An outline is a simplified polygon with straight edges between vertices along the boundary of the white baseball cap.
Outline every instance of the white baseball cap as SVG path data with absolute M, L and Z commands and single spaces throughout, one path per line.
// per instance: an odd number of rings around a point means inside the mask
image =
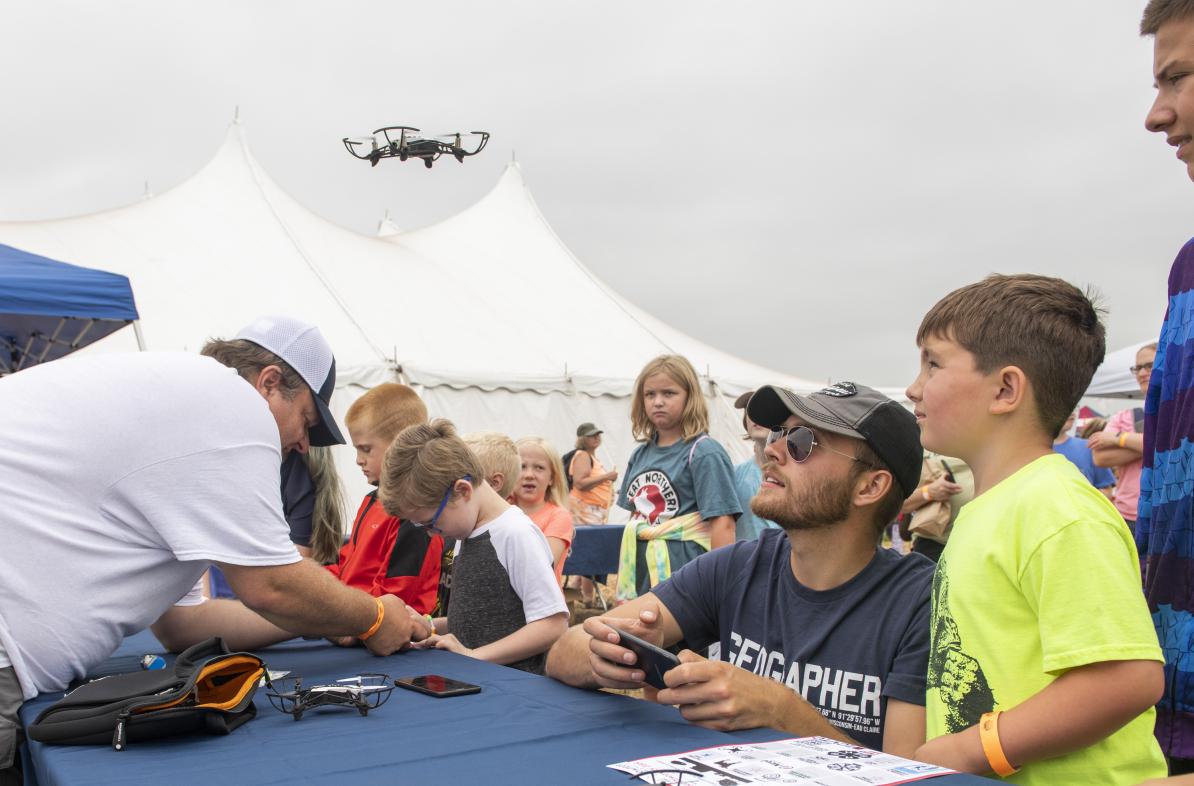
M 335 386 L 335 360 L 330 346 L 315 326 L 293 317 L 277 315 L 266 315 L 258 318 L 238 332 L 235 338 L 252 342 L 275 354 L 293 368 L 311 389 L 320 422 L 309 429 L 309 441 L 312 446 L 320 447 L 346 443 L 328 406 Z

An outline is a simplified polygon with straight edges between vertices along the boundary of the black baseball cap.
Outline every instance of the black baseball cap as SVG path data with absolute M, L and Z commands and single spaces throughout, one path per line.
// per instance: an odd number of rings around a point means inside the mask
M 753 422 L 775 430 L 790 416 L 794 415 L 805 421 L 813 428 L 863 440 L 891 471 L 904 496 L 910 496 L 919 483 L 923 458 L 919 427 L 913 414 L 897 402 L 872 388 L 850 382 L 839 382 L 808 395 L 799 395 L 788 389 L 776 386 L 764 386 L 755 391 L 747 406 L 747 413 Z

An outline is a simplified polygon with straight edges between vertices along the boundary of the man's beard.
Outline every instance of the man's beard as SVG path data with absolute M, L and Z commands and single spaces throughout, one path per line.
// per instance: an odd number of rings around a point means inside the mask
M 846 519 L 850 513 L 851 503 L 850 489 L 853 483 L 852 472 L 845 476 L 819 482 L 798 492 L 789 484 L 783 488 L 783 497 L 777 500 L 772 494 L 765 498 L 756 494 L 749 506 L 755 515 L 773 521 L 786 531 L 809 530 L 827 527 Z

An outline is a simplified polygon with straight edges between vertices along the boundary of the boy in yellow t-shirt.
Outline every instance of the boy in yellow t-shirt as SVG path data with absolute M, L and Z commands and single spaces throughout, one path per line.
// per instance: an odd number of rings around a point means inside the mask
M 973 469 L 976 498 L 960 510 L 934 579 L 926 711 L 928 740 L 914 758 L 969 772 L 1009 775 L 1009 782 L 1042 786 L 1132 784 L 1165 774 L 1165 762 L 1153 735 L 1154 705 L 1163 692 L 1162 655 L 1141 590 L 1137 553 L 1124 520 L 1068 459 L 1052 451 L 1052 439 L 1081 396 L 1105 353 L 1104 329 L 1094 306 L 1076 287 L 1058 279 L 1032 275 L 993 276 L 948 294 L 925 315 L 916 338 L 922 354 L 920 374 L 908 389 L 926 449 L 962 458 Z

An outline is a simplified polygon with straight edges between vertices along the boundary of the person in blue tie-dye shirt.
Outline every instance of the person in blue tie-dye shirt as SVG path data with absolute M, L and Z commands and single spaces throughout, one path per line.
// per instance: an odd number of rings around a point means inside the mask
M 1194 451 L 1194 343 L 1189 330 L 1194 321 L 1194 239 L 1181 248 L 1171 268 L 1168 285 L 1168 303 L 1146 395 L 1142 469 L 1136 531 L 1137 544 L 1144 562 L 1144 587 L 1165 658 L 1166 690 L 1158 709 L 1156 733 L 1174 774 L 1194 772 L 1194 514 L 1194 472 L 1191 468 Z M 1150 0 L 1141 23 L 1141 34 L 1154 36 L 1154 77 L 1158 95 L 1145 120 L 1149 131 L 1164 134 L 1167 142 L 1177 148 L 1177 156 L 1194 180 L 1194 47 L 1194 3 L 1184 0 Z

